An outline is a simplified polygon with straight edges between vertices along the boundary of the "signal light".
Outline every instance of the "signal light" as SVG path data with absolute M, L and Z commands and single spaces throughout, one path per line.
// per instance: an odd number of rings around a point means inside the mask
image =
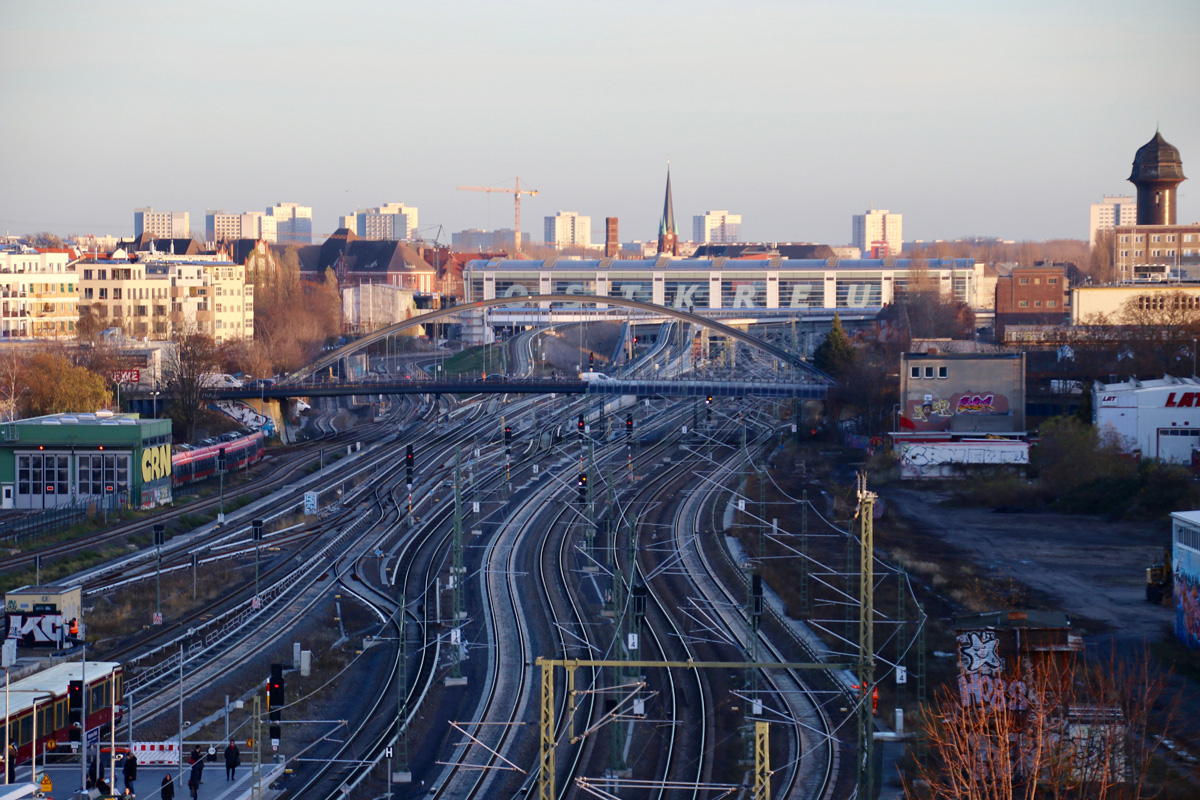
M 511 444 L 512 438 L 512 430 L 511 426 L 506 425 L 504 429 L 504 444 Z
M 406 446 L 406 454 L 405 458 L 406 466 L 406 472 L 407 482 L 410 487 L 413 483 L 414 469 L 414 457 L 413 446 L 410 444 Z
M 712 395 L 708 395 L 707 397 L 706 395 L 706 405 L 711 405 L 713 401 L 713 397 Z
M 585 428 L 585 424 L 584 415 L 581 413 L 578 418 L 578 430 L 582 433 Z
M 267 703 L 271 721 L 277 721 L 281 719 L 281 709 L 286 703 L 285 684 L 283 678 L 283 664 L 271 664 L 271 676 L 268 682 Z
M 626 430 L 627 434 L 632 434 L 634 426 L 633 415 L 628 413 L 626 421 Z
M 589 367 L 594 367 L 595 360 L 595 356 L 594 353 L 589 353 Z
M 79 680 L 71 680 L 68 685 L 68 709 L 72 711 L 83 709 L 83 683 Z
M 587 474 L 581 471 L 577 484 L 579 496 L 579 501 L 581 505 L 586 505 L 587 501 Z

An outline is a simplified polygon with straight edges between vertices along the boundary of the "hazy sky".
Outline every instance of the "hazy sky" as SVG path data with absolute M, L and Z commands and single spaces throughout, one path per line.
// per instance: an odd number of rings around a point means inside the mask
M 619 216 L 622 241 L 655 238 L 667 160 L 671 160 L 677 223 L 683 238 L 691 238 L 691 216 L 713 208 L 743 214 L 743 239 L 848 243 L 852 216 L 871 205 L 902 212 L 906 240 L 983 234 L 1015 239 L 1087 238 L 1087 206 L 1105 194 L 1127 193 L 1131 158 L 1159 124 L 1193 178 L 1180 188 L 1180 223 L 1200 217 L 1200 2 L 1014 1 L 1000 2 L 723 2 L 455 0 L 432 2 L 20 2 L 0 0 L 0 230 L 130 235 L 135 205 L 191 212 L 193 229 L 203 229 L 203 210 L 255 211 L 285 200 L 313 206 L 315 232 L 329 233 L 341 214 L 391 201 L 418 206 L 422 225 L 446 229 L 512 227 L 512 196 L 457 192 L 456 185 L 510 185 L 514 176 L 542 193 L 523 202 L 523 230 L 540 240 L 544 216 L 566 209 L 590 215 L 598 238 L 606 216 Z

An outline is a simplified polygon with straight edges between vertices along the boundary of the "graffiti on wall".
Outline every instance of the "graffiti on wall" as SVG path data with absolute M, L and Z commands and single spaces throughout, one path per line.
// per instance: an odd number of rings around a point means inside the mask
M 7 639 L 17 641 L 26 646 L 54 647 L 59 645 L 62 639 L 63 627 L 63 618 L 61 614 L 15 614 L 10 611 L 8 615 Z
M 995 630 L 965 631 L 957 635 L 960 673 L 958 680 L 961 702 L 968 706 L 978 705 L 994 708 L 998 710 L 1006 709 L 1020 710 L 1028 707 L 1028 694 L 1026 684 L 1018 679 L 1006 679 L 1003 675 L 1005 663 L 999 652 L 999 640 Z
M 949 477 L 955 475 L 955 469 L 961 465 L 1028 465 L 1028 444 L 1019 441 L 991 440 L 972 442 L 908 442 L 900 444 L 900 459 L 901 477 L 907 478 Z
M 934 417 L 951 417 L 951 413 L 949 401 L 942 399 L 934 400 L 931 396 L 927 395 L 923 404 L 914 406 L 912 413 L 912 419 L 916 421 L 929 422 L 934 421 Z
M 960 414 L 991 413 L 995 413 L 994 396 L 991 394 L 983 395 L 977 394 L 972 395 L 963 395 L 958 400 L 955 413 Z
M 273 435 L 274 427 L 274 421 L 268 416 L 263 414 L 243 403 L 235 401 L 219 400 L 214 404 L 216 409 L 237 421 L 244 426 L 253 430 L 263 430 L 267 436 Z
M 1189 647 L 1200 648 L 1200 582 L 1177 569 L 1174 584 L 1175 628 L 1177 637 Z

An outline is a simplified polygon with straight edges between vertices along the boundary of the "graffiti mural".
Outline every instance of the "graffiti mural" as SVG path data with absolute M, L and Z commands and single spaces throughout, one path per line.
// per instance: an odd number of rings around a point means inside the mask
M 900 444 L 900 461 L 901 477 L 905 479 L 943 477 L 953 477 L 959 465 L 1028 465 L 1028 443 L 999 439 L 955 442 L 905 442 Z
M 1187 575 L 1181 570 L 1176 570 L 1174 582 L 1175 628 L 1177 637 L 1189 647 L 1200 648 L 1200 582 Z
M 63 626 L 63 618 L 61 614 L 16 614 L 9 612 L 8 617 L 7 639 L 17 641 L 24 646 L 57 647 L 62 642 Z
M 974 395 L 964 395 L 959 398 L 956 408 L 955 413 L 960 414 L 987 413 L 995 413 L 994 397 L 992 394 L 982 395 L 976 394 Z
M 274 435 L 274 421 L 268 416 L 263 414 L 242 402 L 236 401 L 219 400 L 212 406 L 217 410 L 234 419 L 244 426 L 253 430 L 263 430 L 264 434 L 269 437 Z
M 999 652 L 999 638 L 994 630 L 966 631 L 957 635 L 960 673 L 958 680 L 961 702 L 965 705 L 980 705 L 997 709 L 1023 710 L 1029 706 L 1028 690 L 1025 683 L 1018 679 L 1007 679 L 1002 676 L 1006 664 Z

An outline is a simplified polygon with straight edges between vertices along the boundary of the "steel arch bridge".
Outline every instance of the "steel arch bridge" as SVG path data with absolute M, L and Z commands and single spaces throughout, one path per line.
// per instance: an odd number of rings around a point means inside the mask
M 510 305 L 524 305 L 532 303 L 570 303 L 577 307 L 582 303 L 601 304 L 632 309 L 697 325 L 728 337 L 765 352 L 811 375 L 815 381 L 828 384 L 835 383 L 831 377 L 817 369 L 810 363 L 783 348 L 727 325 L 690 312 L 621 297 L 601 297 L 590 295 L 564 294 L 538 294 L 489 299 L 456 305 L 422 314 L 377 330 L 322 356 L 304 368 L 287 377 L 284 383 L 300 382 L 346 357 L 407 329 L 473 310 Z

